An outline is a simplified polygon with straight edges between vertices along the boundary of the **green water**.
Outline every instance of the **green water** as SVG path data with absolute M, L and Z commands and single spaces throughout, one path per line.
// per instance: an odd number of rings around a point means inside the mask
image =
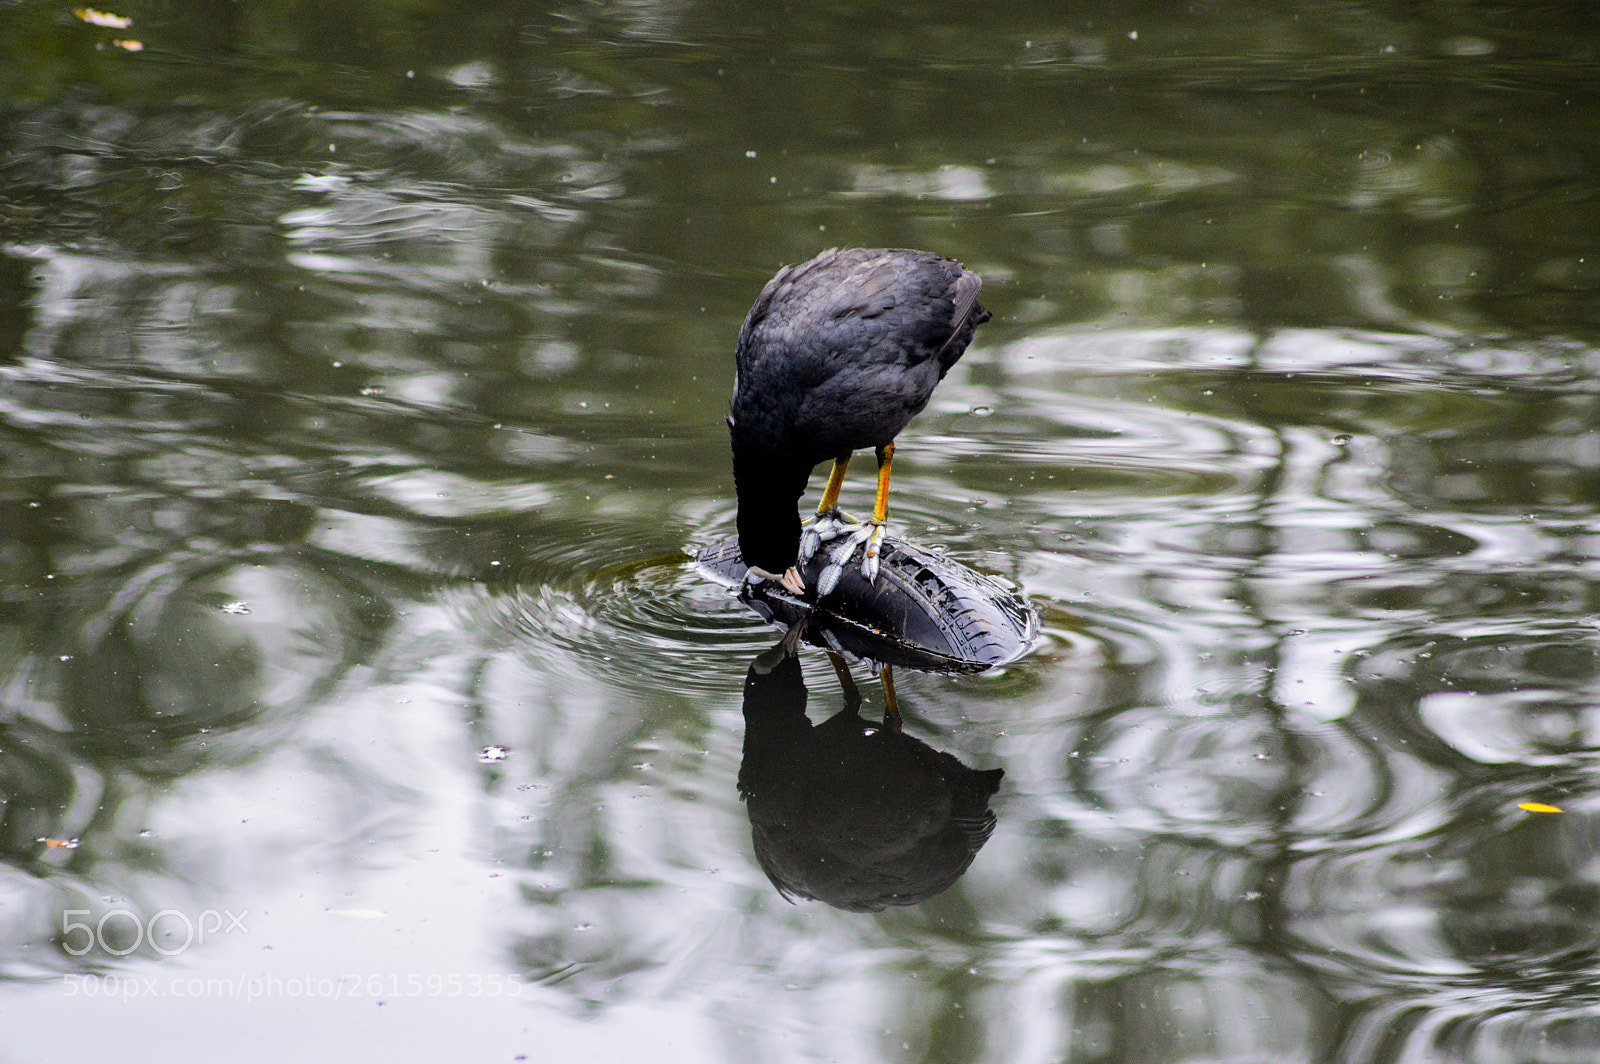
M 0 7 L 0 1056 L 8 1061 L 555 1060 L 1566 1064 L 1600 1055 L 1600 627 L 1600 17 L 1591 4 L 761 4 L 730 2 L 116 4 L 119 29 L 27 0 Z M 921 904 L 868 915 L 781 897 L 758 863 L 739 789 L 747 672 L 779 635 L 687 563 L 686 553 L 733 530 L 725 413 L 738 323 L 771 273 L 831 245 L 923 246 L 979 271 L 993 319 L 898 445 L 892 527 L 1021 587 L 1041 612 L 1044 636 L 1023 663 L 979 678 L 897 673 L 908 734 L 979 769 L 1004 768 L 993 833 L 956 886 Z M 803 652 L 809 714 L 819 724 L 846 704 L 826 658 Z M 864 457 L 844 501 L 864 509 L 872 487 Z M 882 714 L 882 688 L 857 666 L 868 718 Z

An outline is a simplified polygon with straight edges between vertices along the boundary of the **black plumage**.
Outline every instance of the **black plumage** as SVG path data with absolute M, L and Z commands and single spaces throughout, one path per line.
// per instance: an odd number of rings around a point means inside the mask
M 804 263 L 784 268 L 766 285 L 745 320 L 736 345 L 737 370 L 728 418 L 734 459 L 740 551 L 746 563 L 761 576 L 783 576 L 796 589 L 801 526 L 797 504 L 814 465 L 831 458 L 839 464 L 823 500 L 825 510 L 837 501 L 837 482 L 853 450 L 877 448 L 881 467 L 875 521 L 881 524 L 886 509 L 887 467 L 893 440 L 926 405 L 933 390 L 969 345 L 977 326 L 991 317 L 977 302 L 981 279 L 958 263 L 929 252 L 898 249 L 831 249 Z
M 901 731 L 896 723 L 869 721 L 860 715 L 860 695 L 852 682 L 846 687 L 844 709 L 815 727 L 806 715 L 808 696 L 798 656 L 768 652 L 753 662 L 746 676 L 743 704 L 746 733 L 737 784 L 751 823 L 753 848 L 763 870 L 785 899 L 812 898 L 846 911 L 869 912 L 919 903 L 948 889 L 964 874 L 997 825 L 990 805 L 1004 774 L 1002 769 L 977 770 Z

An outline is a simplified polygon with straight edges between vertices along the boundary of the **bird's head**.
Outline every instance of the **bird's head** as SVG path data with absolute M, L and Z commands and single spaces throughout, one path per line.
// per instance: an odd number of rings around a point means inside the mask
M 738 503 L 737 524 L 740 552 L 746 565 L 769 574 L 783 574 L 797 562 L 802 529 L 797 505 L 810 471 L 809 465 L 767 454 L 742 449 L 736 446 L 734 452 L 734 470 Z

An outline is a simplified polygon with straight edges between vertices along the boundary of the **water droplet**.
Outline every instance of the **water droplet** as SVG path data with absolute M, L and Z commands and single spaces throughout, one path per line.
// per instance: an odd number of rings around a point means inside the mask
M 364 396 L 370 396 L 383 395 L 386 390 L 383 386 L 368 386 L 360 389 L 360 394 Z
M 498 745 L 491 745 L 486 747 L 479 753 L 479 761 L 483 763 L 495 763 L 506 759 L 510 753 L 506 747 Z
M 1348 445 L 1353 439 L 1352 435 L 1342 433 L 1332 437 L 1331 441 L 1333 445 L 1342 447 Z
M 233 615 L 246 615 L 251 612 L 246 602 L 237 600 L 223 604 L 219 608 L 222 612 Z
M 991 407 L 985 406 L 976 406 L 970 410 L 971 415 L 979 417 L 986 417 L 992 415 L 993 411 Z

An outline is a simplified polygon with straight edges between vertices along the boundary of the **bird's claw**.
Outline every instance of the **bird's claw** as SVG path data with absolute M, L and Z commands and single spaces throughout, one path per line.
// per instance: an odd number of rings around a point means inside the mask
M 836 508 L 807 519 L 800 543 L 797 566 L 807 565 L 825 545 L 829 545 L 828 562 L 816 580 L 817 599 L 825 597 L 837 588 L 846 565 L 859 548 L 864 548 L 860 568 L 861 575 L 870 583 L 875 582 L 880 570 L 882 546 L 886 536 L 886 526 L 881 522 L 857 519 Z M 791 569 L 782 581 L 791 591 L 795 590 L 786 578 L 796 570 Z
M 867 539 L 860 571 L 862 576 L 869 584 L 874 583 L 879 572 L 881 557 L 881 547 L 886 535 L 886 526 L 882 524 L 873 524 Z
M 853 555 L 855 551 L 871 534 L 871 527 L 864 526 L 856 530 L 852 531 L 848 538 L 833 549 L 830 554 L 830 560 L 832 564 L 841 566 Z
M 812 527 L 807 529 L 802 536 L 798 551 L 797 564 L 803 565 L 809 562 L 823 542 L 821 521 Z
M 865 547 L 860 568 L 861 575 L 870 583 L 875 581 L 880 568 L 881 548 L 887 529 L 882 523 L 862 522 L 851 527 L 835 530 L 835 538 L 840 534 L 847 537 L 830 549 L 828 564 L 817 579 L 817 593 L 819 599 L 828 595 L 837 587 L 845 566 L 860 548 Z
M 819 576 L 817 584 L 817 593 L 819 599 L 827 596 L 835 589 L 843 572 L 843 564 L 835 563 L 827 566 Z

